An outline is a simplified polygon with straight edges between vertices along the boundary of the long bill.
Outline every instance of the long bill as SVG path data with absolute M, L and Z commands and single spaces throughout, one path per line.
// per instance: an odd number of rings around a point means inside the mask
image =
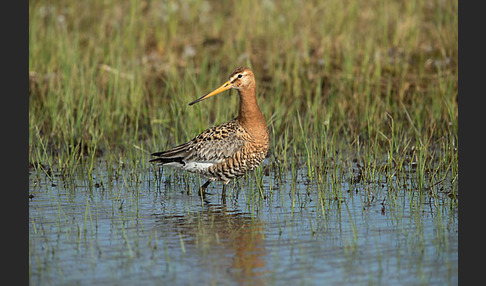
M 232 88 L 230 81 L 228 81 L 213 91 L 192 102 L 188 104 L 191 105 L 192 105 L 208 98 L 212 96 Z

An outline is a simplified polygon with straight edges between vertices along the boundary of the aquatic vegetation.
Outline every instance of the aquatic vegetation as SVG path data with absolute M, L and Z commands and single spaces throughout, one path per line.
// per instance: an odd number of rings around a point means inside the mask
M 458 137 L 458 7 L 455 1 L 235 1 L 222 3 L 215 1 L 59 1 L 29 2 L 29 265 L 31 283 L 75 282 L 89 272 L 97 283 L 142 278 L 148 283 L 159 277 L 192 285 L 205 278 L 210 285 L 228 281 L 271 284 L 289 280 L 311 285 L 314 280 L 375 284 L 402 278 L 412 284 L 453 284 L 457 279 Z M 150 166 L 150 152 L 166 149 L 187 141 L 207 128 L 236 117 L 238 100 L 235 91 L 212 99 L 203 106 L 187 104 L 213 88 L 236 66 L 249 66 L 255 73 L 259 105 L 269 125 L 270 151 L 262 167 L 228 186 L 226 205 L 219 204 L 221 186 L 209 186 L 210 198 L 198 197 L 197 190 L 204 181 L 196 175 Z

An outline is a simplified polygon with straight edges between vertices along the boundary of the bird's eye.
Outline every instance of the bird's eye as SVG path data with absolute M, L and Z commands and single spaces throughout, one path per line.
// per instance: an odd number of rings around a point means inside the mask
M 238 78 L 242 78 L 242 74 L 238 74 Z

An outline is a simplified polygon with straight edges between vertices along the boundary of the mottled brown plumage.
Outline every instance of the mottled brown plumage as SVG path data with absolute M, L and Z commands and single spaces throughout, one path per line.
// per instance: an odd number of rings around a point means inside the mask
M 248 67 L 240 67 L 233 71 L 228 81 L 212 92 L 190 103 L 191 105 L 208 98 L 223 91 L 233 88 L 238 90 L 240 101 L 239 113 L 236 118 L 226 123 L 207 129 L 190 141 L 163 152 L 152 153 L 156 158 L 149 160 L 161 165 L 173 167 L 191 172 L 197 173 L 209 179 L 201 188 L 202 192 L 213 181 L 222 181 L 224 194 L 226 185 L 233 179 L 257 168 L 265 160 L 269 147 L 269 136 L 265 119 L 256 102 L 255 81 L 253 73 Z

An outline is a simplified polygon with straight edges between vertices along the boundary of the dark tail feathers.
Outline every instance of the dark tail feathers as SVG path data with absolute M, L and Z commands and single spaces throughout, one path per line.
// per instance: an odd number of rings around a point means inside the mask
M 185 165 L 185 162 L 183 161 L 183 157 L 168 158 L 164 157 L 160 157 L 152 159 L 149 162 L 164 164 L 175 162 L 180 164 Z M 161 152 L 157 153 L 153 153 L 152 156 L 158 156 Z

